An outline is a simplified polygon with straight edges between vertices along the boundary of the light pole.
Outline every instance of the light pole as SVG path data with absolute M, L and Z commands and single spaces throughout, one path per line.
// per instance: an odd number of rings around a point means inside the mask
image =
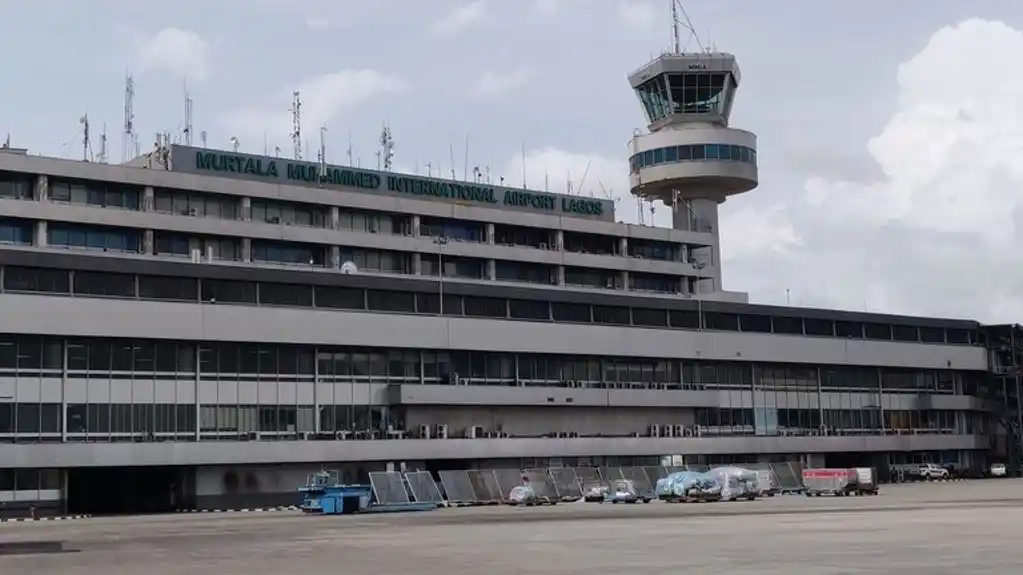
M 439 315 L 444 316 L 444 303 L 443 299 L 444 295 L 444 264 L 443 260 L 444 246 L 446 246 L 448 242 L 448 238 L 441 236 L 434 236 L 433 241 L 438 247 L 438 263 L 439 285 Z
M 702 299 L 700 296 L 700 272 L 707 265 L 703 262 L 699 261 L 693 261 L 692 264 L 697 273 L 694 283 L 695 291 L 695 296 L 697 300 L 698 310 L 698 330 L 704 330 L 704 321 L 702 311 Z

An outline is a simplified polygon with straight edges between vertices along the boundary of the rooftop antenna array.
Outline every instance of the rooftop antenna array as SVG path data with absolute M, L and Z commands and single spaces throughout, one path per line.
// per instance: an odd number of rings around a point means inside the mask
M 200 141 L 202 148 L 206 148 L 207 146 L 207 134 L 206 130 L 202 130 L 201 132 L 200 130 Z
M 684 49 L 681 40 L 681 27 L 690 32 L 690 39 L 695 41 L 701 52 L 705 53 L 710 52 L 703 45 L 690 18 L 680 0 L 669 0 L 671 3 L 671 15 L 673 27 L 673 54 L 682 54 Z M 688 45 L 688 39 L 686 44 Z
M 354 166 L 353 155 L 353 140 L 351 131 L 349 129 L 348 136 L 348 145 L 346 150 L 346 154 L 349 167 Z
M 184 123 L 183 135 L 184 145 L 188 146 L 192 146 L 193 112 L 193 101 L 191 97 L 189 89 L 186 82 L 184 89 Z
M 122 162 L 126 162 L 139 153 L 138 146 L 138 139 L 134 124 L 134 119 L 133 102 L 135 93 L 133 76 L 128 72 L 125 81 L 124 108 L 124 122 L 122 140 Z
M 293 91 L 293 103 L 291 108 L 293 123 L 293 131 L 291 135 L 293 143 L 294 155 L 294 160 L 302 160 L 302 144 L 301 121 L 301 100 L 299 90 Z
M 91 155 L 90 127 L 89 122 L 88 115 L 86 112 L 79 120 L 83 127 L 82 129 L 83 139 L 83 161 L 88 162 L 92 160 Z
M 382 129 L 380 140 L 383 169 L 385 171 L 391 171 L 393 165 L 394 149 L 394 142 L 391 131 L 388 125 L 385 124 Z
M 240 146 L 240 142 L 238 138 L 234 136 L 233 135 L 230 139 L 230 144 L 231 142 L 233 152 L 237 153 L 238 151 Z

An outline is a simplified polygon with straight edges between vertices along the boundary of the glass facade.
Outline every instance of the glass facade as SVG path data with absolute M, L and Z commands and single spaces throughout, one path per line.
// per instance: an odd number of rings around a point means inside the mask
M 404 428 L 405 406 L 388 404 L 373 385 L 460 385 L 496 387 L 684 391 L 720 391 L 720 406 L 678 410 L 679 414 L 690 413 L 705 435 L 732 436 L 864 435 L 888 433 L 937 434 L 987 433 L 991 429 L 989 413 L 918 407 L 912 396 L 991 396 L 982 373 L 947 370 L 926 370 L 540 354 L 417 349 L 311 346 L 233 342 L 196 342 L 136 339 L 68 338 L 6 334 L 0 336 L 0 441 L 127 441 L 208 438 L 258 433 L 265 439 L 292 437 L 300 433 L 359 432 L 369 437 Z M 636 433 L 660 422 L 653 411 L 647 419 L 633 415 Z M 571 418 L 571 411 L 555 415 Z
M 660 165 L 692 161 L 732 161 L 757 165 L 757 154 L 755 150 L 746 147 L 721 144 L 698 144 L 692 145 L 672 146 L 650 150 L 634 155 L 630 159 L 630 171 L 635 173 L 644 168 Z

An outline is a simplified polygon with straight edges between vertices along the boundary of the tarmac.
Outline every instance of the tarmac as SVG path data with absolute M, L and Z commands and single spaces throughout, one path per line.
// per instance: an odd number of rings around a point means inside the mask
M 585 575 L 660 574 L 853 575 L 858 574 L 913 575 L 1013 573 L 1023 564 L 1023 546 L 1018 535 L 1023 514 L 1023 479 L 1003 479 L 953 483 L 883 486 L 879 497 L 814 498 L 782 496 L 751 502 L 625 505 L 575 503 L 525 508 L 495 507 L 448 509 L 422 513 L 349 516 L 303 516 L 297 512 L 183 514 L 0 524 L 0 545 L 23 544 L 22 555 L 0 555 L 2 575 L 183 574 L 251 575 L 291 573 L 361 575 L 486 573 L 490 575 Z

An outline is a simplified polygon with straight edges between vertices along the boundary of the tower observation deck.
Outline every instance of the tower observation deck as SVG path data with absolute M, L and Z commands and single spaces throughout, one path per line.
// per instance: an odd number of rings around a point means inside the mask
M 729 127 L 729 118 L 741 76 L 735 57 L 726 53 L 666 53 L 631 74 L 629 80 L 641 103 L 648 122 L 648 132 L 635 134 L 631 144 L 630 171 L 630 193 L 645 199 L 659 199 L 672 208 L 674 229 L 712 234 L 710 252 L 697 263 L 698 276 L 711 281 L 713 285 L 696 287 L 714 291 L 721 290 L 718 239 L 718 205 L 732 195 L 753 190 L 758 184 L 756 137 L 752 132 Z

